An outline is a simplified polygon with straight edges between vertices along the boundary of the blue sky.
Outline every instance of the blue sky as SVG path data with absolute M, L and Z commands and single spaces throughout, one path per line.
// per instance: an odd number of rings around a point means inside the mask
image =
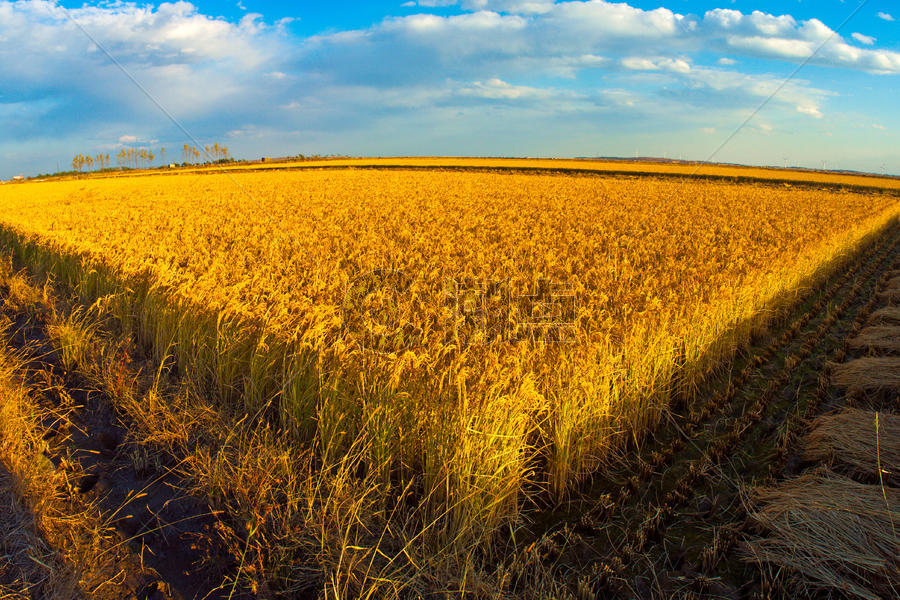
M 900 174 L 900 5 L 892 1 L 869 0 L 839 32 L 837 27 L 861 5 L 858 0 L 785 1 L 679 0 L 636 1 L 470 0 L 275 2 L 264 1 L 169 3 L 0 1 L 0 178 L 67 167 L 75 153 L 114 153 L 125 144 L 169 148 L 168 160 L 176 159 L 188 137 L 91 41 L 96 39 L 196 140 L 225 143 L 237 157 L 321 153 L 362 155 L 659 156 L 705 159 L 806 59 L 807 63 L 717 155 L 717 161 L 855 169 Z

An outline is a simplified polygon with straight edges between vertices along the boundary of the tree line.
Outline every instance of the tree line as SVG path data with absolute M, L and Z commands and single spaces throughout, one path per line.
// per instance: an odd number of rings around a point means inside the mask
M 150 148 L 137 148 L 127 147 L 120 150 L 115 156 L 117 165 L 122 168 L 151 168 L 158 157 L 161 164 L 166 166 L 166 147 L 161 147 L 156 153 Z M 187 144 L 183 146 L 183 164 L 193 164 L 214 162 L 230 160 L 231 156 L 228 148 L 218 143 L 212 145 L 204 146 L 202 150 Z M 101 153 L 92 156 L 78 153 L 73 159 L 72 164 L 73 170 L 81 172 L 85 170 L 103 170 L 111 167 L 110 155 Z
M 186 144 L 183 145 L 183 155 L 184 163 L 215 162 L 222 160 L 226 160 L 230 158 L 230 153 L 227 147 L 218 143 L 204 146 L 202 152 L 197 147 Z

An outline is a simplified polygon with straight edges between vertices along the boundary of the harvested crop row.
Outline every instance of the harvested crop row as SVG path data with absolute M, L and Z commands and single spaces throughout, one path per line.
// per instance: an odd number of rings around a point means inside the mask
M 792 371 L 805 360 L 822 341 L 827 332 L 840 320 L 845 312 L 855 303 L 873 275 L 883 271 L 884 265 L 896 260 L 898 241 L 893 231 L 888 249 L 879 259 L 869 264 L 838 305 L 833 308 L 816 328 L 805 336 L 805 341 L 793 355 L 786 357 L 784 366 L 740 417 L 732 421 L 732 427 L 712 443 L 705 453 L 696 461 L 692 462 L 683 477 L 676 482 L 660 503 L 649 507 L 627 532 L 626 544 L 618 550 L 620 557 L 609 557 L 603 561 L 592 565 L 592 572 L 599 574 L 594 589 L 616 590 L 619 582 L 626 579 L 630 565 L 636 564 L 648 542 L 656 537 L 676 514 L 679 507 L 692 497 L 695 490 L 702 488 L 701 480 L 711 475 L 713 467 L 748 434 L 754 424 L 762 418 L 766 405 L 789 379 Z M 708 574 L 738 539 L 739 528 L 723 526 L 716 529 L 710 544 L 701 553 L 700 560 L 702 571 Z M 853 324 L 861 324 L 868 318 L 877 296 L 873 291 L 868 302 L 858 310 Z M 777 451 L 775 465 L 787 454 Z M 799 424 L 798 420 L 786 422 L 787 428 Z M 810 405 L 808 415 L 815 409 Z M 772 478 L 771 471 L 767 481 Z
M 884 466 L 893 464 L 896 442 L 885 444 L 885 463 L 880 462 L 881 436 L 872 434 L 868 427 L 859 427 L 866 418 L 877 423 L 875 413 L 849 410 L 839 415 L 821 418 L 811 426 L 816 428 L 811 434 L 802 440 L 806 459 L 824 458 L 830 450 L 842 454 L 842 459 L 832 458 L 852 471 L 848 462 L 865 471 L 870 478 Z M 797 452 L 799 430 L 810 427 L 810 422 L 829 395 L 830 372 L 835 364 L 827 361 L 812 396 L 800 412 L 792 412 L 782 426 L 774 457 L 766 477 L 752 482 L 759 488 L 775 485 L 784 472 L 787 461 L 792 452 Z M 716 527 L 711 543 L 701 552 L 700 559 L 702 574 L 694 582 L 695 586 L 702 586 L 707 576 L 712 576 L 716 567 L 726 556 L 741 538 L 741 534 L 757 515 L 746 515 L 746 502 L 739 502 L 730 522 Z M 869 318 L 879 299 L 879 291 L 890 285 L 891 271 L 884 271 L 868 300 L 857 310 L 855 318 L 841 344 L 828 353 L 834 360 L 845 356 L 854 338 Z M 889 416 L 885 421 L 888 427 L 877 426 L 878 431 L 890 436 L 893 422 Z M 848 412 L 852 412 L 854 417 L 848 417 Z
M 897 596 L 900 548 L 895 528 L 900 516 L 896 509 L 900 504 L 900 490 L 862 484 L 838 476 L 825 474 L 809 474 L 756 493 L 756 500 L 762 507 L 752 515 L 754 522 L 769 532 L 767 537 L 749 542 L 747 548 L 749 560 L 769 562 L 803 574 L 805 578 L 804 584 L 819 590 L 840 590 L 855 597 L 875 600 Z
M 888 281 L 893 277 L 893 271 L 886 271 L 877 285 L 876 290 L 869 298 L 865 305 L 858 311 L 847 335 L 843 339 L 840 346 L 830 354 L 830 361 L 825 364 L 819 376 L 815 393 L 805 408 L 802 416 L 795 414 L 791 416 L 786 424 L 784 433 L 777 448 L 776 460 L 771 465 L 771 477 L 776 477 L 781 473 L 791 451 L 791 447 L 797 442 L 796 435 L 802 424 L 808 424 L 828 398 L 833 373 L 839 362 L 844 360 L 853 345 L 854 336 L 859 333 L 867 321 L 871 322 L 875 317 L 873 313 L 879 300 L 878 290 L 890 285 Z
M 777 566 L 779 573 L 775 578 L 786 592 L 807 594 L 811 590 L 848 594 L 861 598 L 896 597 L 900 565 L 896 560 L 900 549 L 896 532 L 897 511 L 897 470 L 900 466 L 900 421 L 896 415 L 852 408 L 865 400 L 878 402 L 871 392 L 897 388 L 890 375 L 900 366 L 896 358 L 871 356 L 840 363 L 828 363 L 821 377 L 817 398 L 827 391 L 830 382 L 847 390 L 843 400 L 848 407 L 840 412 L 819 417 L 800 444 L 803 460 L 824 464 L 811 473 L 756 492 L 756 508 L 751 514 L 751 521 L 764 533 L 744 544 L 745 560 Z M 878 303 L 888 300 L 897 283 L 897 271 L 884 273 L 877 291 L 859 313 L 851 331 L 834 359 L 843 361 L 851 351 L 890 354 L 897 331 L 890 319 L 893 310 L 883 308 L 874 312 Z M 830 468 L 866 482 L 861 483 L 831 473 Z
M 856 337 L 851 340 L 851 346 L 853 349 L 864 350 L 874 353 L 895 353 L 900 352 L 900 326 L 889 326 L 881 325 L 879 326 L 870 326 L 862 330 Z
M 830 426 L 838 423 L 826 420 L 830 417 L 822 417 L 814 423 L 810 423 L 828 398 L 830 390 L 830 376 L 835 363 L 827 361 L 818 378 L 816 388 L 801 412 L 791 413 L 783 425 L 767 477 L 756 483 L 760 487 L 775 485 L 778 479 L 783 476 L 787 462 L 792 453 L 797 451 L 799 432 L 803 429 L 815 428 L 814 432 L 803 440 L 803 446 L 814 453 L 805 455 L 811 461 L 815 453 L 823 454 L 828 443 L 840 444 L 842 453 L 855 452 L 849 445 L 858 444 L 855 455 L 863 454 L 868 441 L 843 431 L 848 437 L 841 438 Z M 828 354 L 834 361 L 845 357 L 855 333 L 859 331 L 870 317 L 878 299 L 877 290 L 885 287 L 892 275 L 892 271 L 885 271 L 868 301 L 858 310 L 848 333 L 839 345 Z M 729 528 L 717 539 L 718 543 L 703 552 L 703 570 L 707 573 L 722 560 L 738 540 L 740 531 L 746 526 L 746 521 L 738 528 Z M 746 505 L 742 502 L 732 522 L 737 522 L 746 515 Z M 852 424 L 845 419 L 842 425 Z M 858 416 L 856 425 L 862 417 Z
M 852 360 L 835 366 L 831 382 L 836 386 L 853 390 L 900 390 L 900 358 L 894 357 L 865 357 Z
M 753 373 L 762 367 L 786 346 L 791 343 L 807 324 L 818 316 L 839 292 L 866 266 L 871 267 L 870 261 L 875 260 L 879 266 L 890 253 L 893 247 L 890 241 L 897 230 L 896 225 L 893 230 L 874 243 L 821 294 L 809 310 L 802 312 L 769 344 L 755 353 L 745 366 L 730 379 L 726 388 L 716 393 L 707 401 L 694 403 L 684 421 L 680 424 L 682 435 L 675 437 L 651 452 L 646 460 L 642 460 L 631 468 L 632 474 L 626 485 L 618 487 L 614 493 L 599 500 L 580 516 L 579 523 L 581 527 L 591 531 L 602 525 L 605 518 L 619 507 L 641 488 L 653 472 L 668 467 L 684 446 L 686 438 L 694 437 L 702 425 L 734 401 L 736 394 Z M 815 289 L 810 289 L 806 294 L 811 295 L 815 293 Z
M 831 465 L 838 465 L 852 474 L 879 481 L 884 480 L 886 484 L 900 484 L 900 416 L 856 409 L 848 409 L 836 414 L 823 416 L 816 420 L 811 431 L 806 437 L 803 444 L 805 460 L 822 462 Z
M 662 526 L 675 514 L 675 509 L 689 497 L 698 480 L 709 473 L 711 467 L 716 464 L 748 433 L 751 426 L 762 418 L 764 409 L 777 390 L 789 380 L 792 370 L 810 355 L 826 333 L 841 317 L 844 312 L 856 299 L 862 290 L 866 278 L 877 269 L 880 263 L 868 266 L 868 268 L 861 278 L 855 282 L 848 295 L 822 321 L 815 330 L 807 335 L 804 343 L 795 354 L 786 357 L 784 365 L 778 374 L 771 378 L 770 383 L 755 399 L 752 405 L 747 408 L 740 417 L 733 420 L 731 428 L 720 438 L 711 444 L 700 460 L 690 466 L 687 472 L 668 494 L 659 506 L 649 506 L 640 526 L 635 529 L 632 547 L 637 551 L 642 550 L 647 540 L 659 531 Z M 884 257 L 882 261 L 893 258 L 893 253 Z M 895 238 L 892 248 L 896 248 L 898 243 Z

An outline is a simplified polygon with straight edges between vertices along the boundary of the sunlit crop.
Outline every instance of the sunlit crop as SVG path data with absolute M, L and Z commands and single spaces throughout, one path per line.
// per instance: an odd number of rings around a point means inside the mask
M 540 174 L 349 170 L 154 176 L 48 182 L 0 188 L 0 222 L 16 236 L 38 243 L 19 248 L 78 291 L 86 302 L 103 302 L 161 358 L 174 357 L 180 373 L 196 377 L 236 409 L 265 414 L 301 442 L 315 445 L 324 464 L 365 438 L 370 467 L 382 472 L 386 487 L 416 480 L 423 510 L 451 541 L 489 540 L 498 527 L 516 517 L 525 492 L 562 495 L 621 441 L 654 425 L 674 394 L 687 393 L 825 266 L 897 212 L 895 196 L 720 182 L 588 177 Z

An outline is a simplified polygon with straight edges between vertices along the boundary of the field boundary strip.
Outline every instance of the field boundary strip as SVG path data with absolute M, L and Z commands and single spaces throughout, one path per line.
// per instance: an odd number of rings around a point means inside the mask
M 900 179 L 867 174 L 824 174 L 823 176 L 881 180 L 885 182 L 896 180 L 895 186 L 863 183 L 845 183 L 838 181 L 774 177 L 655 170 L 649 169 L 634 170 L 621 168 L 614 169 L 558 166 L 417 164 L 381 164 L 362 162 L 355 164 L 324 164 L 318 163 L 306 165 L 292 163 L 248 165 L 244 164 L 231 167 L 186 167 L 173 169 L 91 174 L 51 179 L 58 180 L 95 178 L 99 179 L 132 177 L 178 175 L 214 175 L 292 171 L 334 171 L 357 170 L 390 171 L 420 171 L 509 174 L 538 174 L 563 176 L 632 178 L 651 178 L 723 182 L 737 184 L 758 184 L 778 187 L 786 185 L 797 188 L 839 190 L 868 192 L 881 191 L 900 196 Z M 758 169 L 754 167 L 724 167 L 730 169 Z M 806 174 L 803 170 L 794 172 Z

